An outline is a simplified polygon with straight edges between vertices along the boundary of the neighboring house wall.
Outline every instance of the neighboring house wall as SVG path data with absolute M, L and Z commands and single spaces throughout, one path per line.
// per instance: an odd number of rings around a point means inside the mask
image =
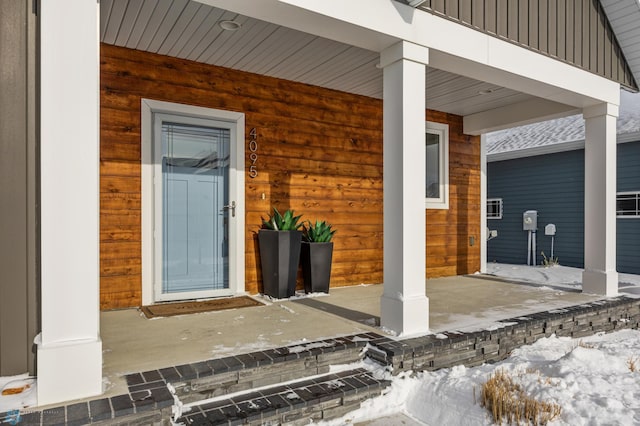
M 0 376 L 10 376 L 27 372 L 34 373 L 33 341 L 38 329 L 37 281 L 38 277 L 38 236 L 36 202 L 37 198 L 36 83 L 36 18 L 32 11 L 32 1 L 0 1 L 0 57 L 4 61 L 0 70 L 0 180 L 2 184 L 2 195 L 0 216 Z
M 617 221 L 617 259 L 618 271 L 631 273 L 640 274 L 640 217 L 632 218 L 619 218 Z M 640 191 L 640 142 L 618 144 L 617 192 Z
M 246 180 L 246 290 L 253 294 L 261 290 L 256 232 L 273 205 L 282 210 L 293 208 L 307 219 L 327 219 L 337 228 L 331 286 L 382 282 L 383 253 L 382 180 L 382 101 L 264 76 L 102 44 L 101 51 L 101 309 L 135 306 L 141 304 L 141 172 L 140 109 L 141 97 L 242 112 L 246 114 L 246 136 L 248 141 L 250 129 L 256 127 L 259 141 L 258 178 Z M 427 213 L 427 276 L 437 276 L 471 273 L 479 269 L 479 138 L 462 134 L 462 118 L 429 111 L 426 119 L 450 123 L 450 210 Z M 469 235 L 475 235 L 476 243 L 469 248 Z M 247 149 L 245 163 L 250 164 Z
M 557 229 L 554 244 L 554 254 L 562 265 L 584 268 L 584 149 L 492 162 L 487 164 L 488 188 L 488 198 L 503 198 L 503 219 L 487 219 L 487 227 L 498 230 L 498 237 L 487 242 L 487 262 L 496 262 L 516 264 L 527 264 L 527 232 L 522 230 L 522 213 L 527 210 L 538 210 L 537 265 L 542 262 L 541 250 L 550 257 L 551 237 L 544 235 L 544 227 L 550 223 L 555 224 Z M 617 268 L 619 272 L 640 274 L 640 218 L 617 219 Z M 640 191 L 640 142 L 618 144 L 618 182 L 617 191 Z
M 544 227 L 550 223 L 556 224 L 557 232 L 554 242 L 554 256 L 558 257 L 561 264 L 566 266 L 583 267 L 584 258 L 584 150 L 580 150 L 487 163 L 487 198 L 503 198 L 503 219 L 487 219 L 488 228 L 498 230 L 498 237 L 487 242 L 487 262 L 496 262 L 519 264 L 527 264 L 527 254 L 528 232 L 523 230 L 523 213 L 528 210 L 538 210 L 537 253 L 537 265 L 542 261 L 541 251 L 550 256 L 551 238 L 544 235 Z

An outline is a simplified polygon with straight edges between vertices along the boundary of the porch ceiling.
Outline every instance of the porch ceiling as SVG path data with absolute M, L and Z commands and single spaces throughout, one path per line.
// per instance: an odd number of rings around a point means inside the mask
M 217 8 L 191 0 L 101 0 L 101 42 L 284 79 L 381 99 L 382 95 L 382 70 L 378 68 L 379 53 L 338 42 Z M 532 99 L 530 95 L 429 67 L 426 78 L 426 96 L 428 108 L 463 116 L 502 107 Z M 241 28 L 236 31 L 223 30 L 218 24 L 226 19 L 241 23 Z

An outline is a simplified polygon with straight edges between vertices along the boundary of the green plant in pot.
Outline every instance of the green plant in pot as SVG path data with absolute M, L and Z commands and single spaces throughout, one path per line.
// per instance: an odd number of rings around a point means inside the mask
M 264 294 L 278 299 L 290 297 L 295 294 L 297 272 L 300 256 L 302 233 L 299 229 L 304 225 L 300 221 L 301 215 L 295 216 L 294 210 L 287 210 L 283 215 L 274 207 L 273 212 L 267 220 L 263 219 L 263 228 L 259 230 L 258 235 L 263 281 L 263 288 Z
M 306 293 L 315 292 L 329 292 L 333 246 L 332 238 L 336 231 L 332 230 L 332 226 L 325 221 L 316 220 L 315 224 L 309 221 L 305 223 L 303 231 L 303 237 L 301 259 L 305 291 Z

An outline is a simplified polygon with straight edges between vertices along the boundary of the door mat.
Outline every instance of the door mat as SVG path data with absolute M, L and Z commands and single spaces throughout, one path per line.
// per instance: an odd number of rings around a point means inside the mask
M 223 310 L 241 308 L 255 306 L 262 306 L 263 304 L 248 296 L 238 296 L 240 297 L 223 298 L 204 301 L 187 302 L 167 303 L 149 305 L 140 307 L 146 318 L 168 317 L 172 316 Z

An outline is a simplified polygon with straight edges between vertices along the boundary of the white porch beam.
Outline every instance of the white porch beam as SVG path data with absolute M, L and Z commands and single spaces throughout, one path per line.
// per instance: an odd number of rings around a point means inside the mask
M 384 242 L 384 292 L 381 298 L 381 325 L 401 335 L 412 335 L 429 332 L 429 302 L 425 292 L 426 251 L 424 238 L 426 227 L 424 203 L 426 167 L 425 149 L 425 125 L 426 117 L 425 82 L 429 51 L 423 47 L 402 41 L 381 53 L 381 65 L 384 71 L 383 136 Z
M 581 113 L 581 110 L 571 106 L 540 98 L 535 98 L 526 101 L 465 116 L 463 119 L 464 131 L 465 134 L 477 135 L 503 129 L 521 126 L 541 121 L 550 120 L 577 114 Z
M 601 104 L 593 107 L 587 108 L 583 111 L 585 123 L 585 268 L 582 279 L 582 292 L 612 296 L 618 294 L 618 274 L 616 270 L 616 184 L 617 147 L 616 140 L 616 121 L 618 114 L 618 106 L 613 104 Z
M 482 81 L 577 108 L 583 108 L 603 102 L 615 102 L 613 95 L 619 88 L 619 84 L 590 72 L 543 55 L 535 53 L 521 47 L 486 34 L 482 34 L 477 31 L 466 28 L 459 31 L 457 36 L 450 35 L 464 40 L 466 36 L 461 34 L 466 30 L 477 33 L 468 37 L 485 37 L 483 51 L 488 53 L 479 59 L 472 56 L 462 56 L 446 51 L 432 50 L 430 66 L 456 74 Z M 460 24 L 449 22 L 446 27 Z M 460 54 L 472 54 L 464 51 Z M 454 32 L 454 27 L 448 29 Z
M 302 31 L 378 52 L 385 42 L 396 43 L 390 40 L 404 40 L 431 49 L 429 66 L 557 102 L 582 108 L 602 102 L 615 102 L 611 94 L 616 83 L 582 69 L 535 52 L 465 26 L 437 15 L 413 8 L 397 1 L 381 0 L 352 0 L 348 2 L 341 0 L 263 0 L 264 8 L 269 7 L 265 3 L 285 4 L 297 7 L 287 9 L 288 16 L 279 17 L 279 23 L 289 27 L 302 25 L 297 18 L 305 21 Z M 199 0 L 211 4 L 224 4 L 236 10 L 242 6 L 228 3 L 246 3 L 238 0 Z M 309 12 L 316 15 L 316 19 L 310 19 Z
M 41 333 L 37 338 L 38 405 L 43 405 L 96 395 L 102 393 L 102 346 L 99 334 L 99 35 L 99 2 L 83 0 L 48 0 L 40 2 L 40 101 L 41 277 Z

